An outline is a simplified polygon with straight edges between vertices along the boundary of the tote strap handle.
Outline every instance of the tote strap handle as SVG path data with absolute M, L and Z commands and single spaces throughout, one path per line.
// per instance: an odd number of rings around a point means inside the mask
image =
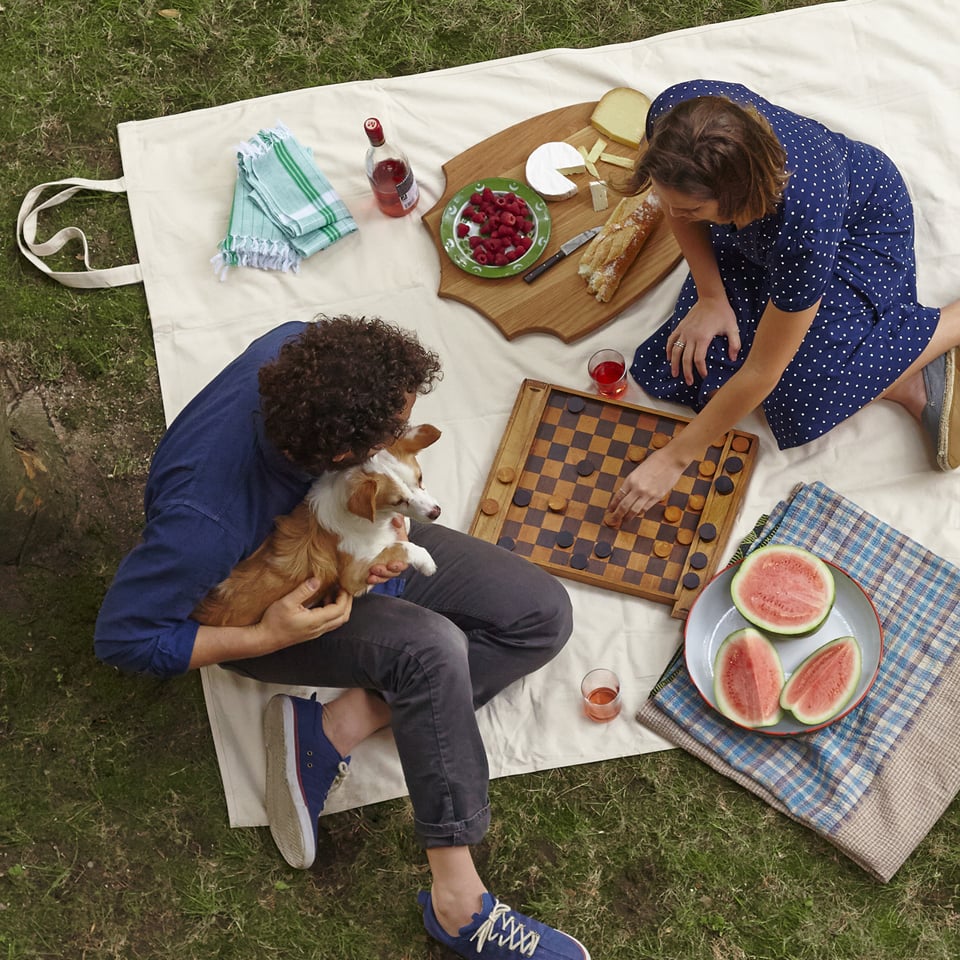
M 60 205 L 83 189 L 111 193 L 126 193 L 125 179 L 121 177 L 113 180 L 93 180 L 74 178 L 42 184 L 30 190 L 22 202 L 17 219 L 17 241 L 20 250 L 27 259 L 48 276 L 64 285 L 79 288 L 96 288 L 113 287 L 142 282 L 141 264 L 137 263 L 107 268 L 91 268 L 87 239 L 82 230 L 76 227 L 65 227 L 48 240 L 41 242 L 36 241 L 38 215 L 44 210 Z M 53 271 L 41 258 L 57 253 L 67 242 L 79 238 L 83 247 L 85 271 Z M 40 203 L 40 197 L 48 187 L 68 186 L 56 194 Z

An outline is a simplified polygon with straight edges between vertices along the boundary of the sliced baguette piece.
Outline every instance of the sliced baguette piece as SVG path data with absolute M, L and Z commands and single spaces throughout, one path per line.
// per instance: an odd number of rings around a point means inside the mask
M 648 190 L 645 194 L 623 198 L 616 206 L 602 229 L 585 249 L 578 267 L 578 274 L 586 279 L 587 290 L 600 302 L 606 303 L 613 297 L 625 275 L 637 258 L 644 244 L 663 218 L 663 211 L 655 194 Z
M 646 118 L 651 102 L 647 96 L 639 91 L 626 87 L 617 87 L 606 92 L 596 105 L 590 119 L 591 125 L 601 133 L 618 143 L 635 148 L 639 146 L 644 133 Z

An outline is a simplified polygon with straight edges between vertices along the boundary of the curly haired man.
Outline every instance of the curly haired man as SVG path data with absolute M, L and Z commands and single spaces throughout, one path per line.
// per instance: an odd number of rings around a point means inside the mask
M 426 927 L 433 937 L 465 956 L 589 960 L 589 954 L 574 938 L 514 911 L 489 893 L 474 867 L 471 849 L 489 828 L 488 766 L 474 711 L 511 683 L 545 664 L 560 651 L 573 629 L 569 598 L 559 583 L 525 560 L 439 524 L 412 524 L 408 537 L 431 551 L 439 571 L 428 578 L 406 569 L 372 568 L 370 592 L 355 600 L 343 592 L 321 606 L 306 606 L 315 589 L 309 580 L 269 607 L 259 623 L 243 627 L 202 626 L 190 616 L 200 600 L 267 536 L 276 516 L 287 513 L 302 499 L 316 475 L 362 460 L 405 429 L 416 397 L 433 389 L 440 375 L 439 359 L 411 334 L 379 319 L 339 317 L 284 324 L 256 340 L 193 399 L 172 423 L 156 450 L 145 490 L 146 523 L 141 541 L 122 562 L 103 602 L 95 632 L 96 655 L 119 669 L 167 678 L 213 664 L 270 683 L 344 689 L 329 703 L 278 694 L 268 705 L 264 720 L 267 749 L 266 803 L 272 835 L 288 864 L 308 869 L 316 857 L 318 815 L 357 743 L 389 724 L 394 734 L 414 813 L 414 828 L 432 872 L 431 891 L 419 894 Z

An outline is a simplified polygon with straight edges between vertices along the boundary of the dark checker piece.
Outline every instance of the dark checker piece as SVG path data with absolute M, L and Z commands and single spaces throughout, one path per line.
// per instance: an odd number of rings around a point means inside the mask
M 568 411 L 575 414 L 582 412 L 585 406 L 585 401 L 582 397 L 576 396 L 571 396 L 567 401 L 566 406 Z
M 593 463 L 588 459 L 584 459 L 577 464 L 577 473 L 583 477 L 589 477 L 596 469 Z
M 695 573 L 689 572 L 684 575 L 682 582 L 685 589 L 696 589 L 700 584 L 700 577 Z
M 558 547 L 565 548 L 571 547 L 574 544 L 574 534 L 567 530 L 562 530 L 557 533 L 555 542 Z
M 516 545 L 514 539 L 508 536 L 502 536 L 497 540 L 497 545 L 512 551 Z
M 613 551 L 612 547 L 609 543 L 601 541 L 596 544 L 594 548 L 594 554 L 599 558 L 604 559 L 610 557 Z
M 702 569 L 708 564 L 708 558 L 706 554 L 698 551 L 690 556 L 689 561 L 690 566 L 694 569 Z
M 720 476 L 715 483 L 715 488 L 718 493 L 726 495 L 732 492 L 735 486 L 733 480 L 727 476 Z
M 519 507 L 525 507 L 529 505 L 531 501 L 532 495 L 531 491 L 526 489 L 518 489 L 513 496 L 513 503 Z
M 704 523 L 698 528 L 698 532 L 700 539 L 706 542 L 709 542 L 716 538 L 717 532 L 715 525 L 711 523 Z
M 724 466 L 727 471 L 732 474 L 740 472 L 743 468 L 743 462 L 741 458 L 734 456 L 730 456 L 725 462 Z
M 586 569 L 588 562 L 588 555 L 581 553 L 576 553 L 571 556 L 570 565 L 572 568 L 580 570 Z

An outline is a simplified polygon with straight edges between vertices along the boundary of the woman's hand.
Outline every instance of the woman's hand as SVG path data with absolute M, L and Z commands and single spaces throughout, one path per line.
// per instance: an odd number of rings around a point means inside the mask
M 378 564 L 371 567 L 367 581 L 367 585 L 374 585 L 386 582 L 402 573 L 409 565 L 399 561 L 394 561 L 388 564 Z M 391 520 L 396 534 L 397 541 L 408 541 L 407 530 L 404 517 L 398 514 Z
M 334 597 L 315 606 L 309 605 L 315 598 L 319 583 L 311 578 L 269 606 L 258 624 L 253 628 L 259 632 L 258 643 L 261 654 L 275 651 L 313 639 L 338 628 L 348 621 L 352 608 L 353 596 L 340 588 Z
M 666 355 L 674 377 L 682 374 L 684 381 L 691 386 L 694 381 L 694 369 L 703 377 L 707 376 L 706 356 L 711 343 L 718 335 L 728 340 L 728 354 L 732 362 L 738 358 L 741 342 L 735 314 L 725 295 L 701 297 L 671 333 L 666 342 Z
M 610 521 L 615 525 L 631 517 L 640 515 L 668 496 L 686 467 L 686 463 L 679 463 L 668 453 L 669 445 L 653 452 L 626 477 L 611 498 L 608 512 Z

